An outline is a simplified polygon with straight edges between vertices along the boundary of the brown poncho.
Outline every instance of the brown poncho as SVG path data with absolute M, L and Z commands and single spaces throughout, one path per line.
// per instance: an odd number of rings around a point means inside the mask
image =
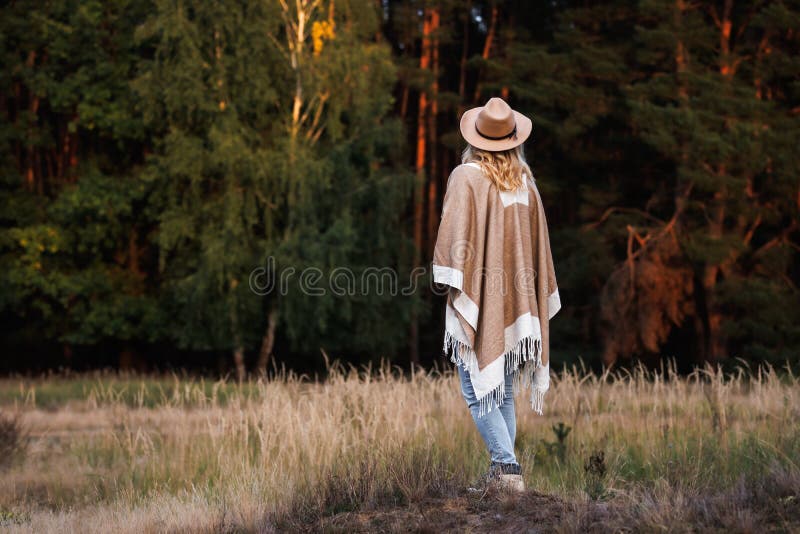
M 523 382 L 531 388 L 531 406 L 537 413 L 542 414 L 544 395 L 549 387 L 549 321 L 559 310 L 561 305 L 550 247 L 547 223 L 540 195 L 534 180 L 526 175 L 523 187 L 513 191 L 500 191 L 474 162 L 456 166 L 448 180 L 432 263 L 434 282 L 449 285 L 444 346 L 445 355 L 450 349 L 450 360 L 468 370 L 480 407 L 481 415 L 491 410 L 490 398 L 501 406 L 505 392 L 505 375 L 516 371 L 513 391 L 518 392 Z

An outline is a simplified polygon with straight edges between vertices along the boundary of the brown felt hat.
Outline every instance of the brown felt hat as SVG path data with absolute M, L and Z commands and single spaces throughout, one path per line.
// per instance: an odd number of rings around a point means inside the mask
M 465 140 L 470 144 L 481 149 L 491 151 L 501 151 L 511 149 L 521 144 L 529 137 L 532 130 L 532 122 L 530 118 L 512 109 L 502 98 L 493 97 L 483 106 L 470 109 L 464 112 L 460 121 L 460 131 Z

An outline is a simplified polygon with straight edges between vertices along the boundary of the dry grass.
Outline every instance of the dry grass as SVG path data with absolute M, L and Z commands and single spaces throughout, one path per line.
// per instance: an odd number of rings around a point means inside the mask
M 450 530 L 661 531 L 727 530 L 737 532 L 800 529 L 800 391 L 797 377 L 770 369 L 727 377 L 710 369 L 680 378 L 669 368 L 653 374 L 641 370 L 597 377 L 575 368 L 555 378 L 546 399 L 545 417 L 532 413 L 525 397 L 517 397 L 517 452 L 530 492 L 518 497 L 496 495 L 472 496 L 463 490 L 486 468 L 489 459 L 464 403 L 453 371 L 416 372 L 410 379 L 386 364 L 377 369 L 357 369 L 334 362 L 324 384 L 281 371 L 275 378 L 244 383 L 104 374 L 49 378 L 45 380 L 7 379 L 0 381 L 2 412 L 20 414 L 27 441 L 26 455 L 8 466 L 0 481 L 0 525 L 13 532 L 104 532 L 443 531 Z

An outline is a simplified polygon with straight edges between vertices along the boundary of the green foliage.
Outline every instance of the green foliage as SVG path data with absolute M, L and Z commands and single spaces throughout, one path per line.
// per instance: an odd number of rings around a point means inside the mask
M 248 286 L 249 274 L 272 257 L 279 275 L 285 269 L 317 269 L 325 275 L 338 266 L 358 270 L 363 264 L 396 265 L 399 237 L 393 229 L 406 192 L 392 169 L 397 154 L 391 144 L 403 133 L 396 122 L 384 119 L 392 103 L 390 90 L 395 74 L 388 48 L 365 41 L 378 21 L 359 2 L 336 4 L 336 37 L 326 42 L 319 56 L 297 53 L 298 70 L 287 59 L 292 52 L 276 22 L 281 20 L 280 5 L 195 2 L 178 8 L 165 1 L 137 31 L 137 39 L 155 42 L 154 59 L 145 62 L 134 84 L 147 109 L 146 120 L 153 129 L 164 131 L 143 173 L 165 197 L 157 239 L 165 290 L 176 321 L 172 334 L 180 346 L 196 349 L 256 348 L 266 329 L 266 308 L 279 308 L 281 330 L 296 350 L 396 348 L 401 340 L 396 334 L 383 338 L 379 332 L 353 338 L 340 333 L 357 330 L 371 303 L 390 313 L 385 299 L 315 295 L 304 293 L 291 280 L 288 295 L 255 295 Z M 298 83 L 302 88 L 302 114 L 321 113 L 316 129 L 296 120 L 293 111 Z
M 21 525 L 26 523 L 30 521 L 30 514 L 26 513 L 20 513 L 9 510 L 2 509 L 0 512 L 0 526 Z
M 560 463 L 564 464 L 567 459 L 566 453 L 567 449 L 566 439 L 573 427 L 566 425 L 562 422 L 550 426 L 557 439 L 554 441 L 541 440 L 541 461 L 547 461 L 548 458 L 557 458 Z
M 606 474 L 607 468 L 605 462 L 605 452 L 601 450 L 591 454 L 584 464 L 585 480 L 584 490 L 591 500 L 597 501 L 608 497 L 609 493 L 606 486 Z
M 0 412 L 0 471 L 6 471 L 16 462 L 24 458 L 28 450 L 28 443 L 29 437 L 27 428 L 22 424 L 22 415 L 18 412 L 10 413 Z
M 201 351 L 257 351 L 267 337 L 269 312 L 276 310 L 279 345 L 304 358 L 319 358 L 319 348 L 355 359 L 397 355 L 405 345 L 412 309 L 423 322 L 434 309 L 422 296 L 361 290 L 337 296 L 327 283 L 336 269 L 348 269 L 359 283 L 369 268 L 393 268 L 400 288 L 411 280 L 413 249 L 408 214 L 413 182 L 408 141 L 419 90 L 438 84 L 436 137 L 429 144 L 442 179 L 461 145 L 457 113 L 487 97 L 508 93 L 511 104 L 534 119 L 528 157 L 548 211 L 554 256 L 565 308 L 552 326 L 553 352 L 562 360 L 605 352 L 599 339 L 616 335 L 599 321 L 611 274 L 633 254 L 653 271 L 640 282 L 661 300 L 648 301 L 641 291 L 612 301 L 635 301 L 638 310 L 660 305 L 670 287 L 666 268 L 687 267 L 695 282 L 678 305 L 693 312 L 683 324 L 628 319 L 619 328 L 646 339 L 657 329 L 688 361 L 702 357 L 686 348 L 709 346 L 711 315 L 719 316 L 724 355 L 775 363 L 800 355 L 796 314 L 797 304 L 800 114 L 797 2 L 734 3 L 729 55 L 722 51 L 720 15 L 701 3 L 649 0 L 582 3 L 473 2 L 469 11 L 459 2 L 443 0 L 426 5 L 440 10 L 438 72 L 419 68 L 421 14 L 415 2 L 321 1 L 305 20 L 305 38 L 299 46 L 290 45 L 297 4 L 276 2 L 64 0 L 46 3 L 26 0 L 3 6 L 0 90 L 7 111 L 0 120 L 0 306 L 4 341 L 21 346 L 81 346 L 110 351 L 137 344 Z M 273 259 L 277 274 L 295 268 L 286 294 L 258 295 L 249 288 L 250 274 Z M 679 251 L 661 259 L 652 237 L 669 225 Z M 316 269 L 321 296 L 300 289 L 297 276 L 305 269 Z M 496 5 L 495 35 L 483 57 Z
M 3 94 L 15 93 L 16 121 L 2 120 L 3 137 L 10 142 L 3 147 L 3 182 L 0 198 L 3 215 L 0 242 L 3 289 L 0 293 L 0 312 L 24 321 L 29 329 L 13 333 L 11 337 L 37 331 L 40 338 L 91 345 L 105 340 L 146 340 L 158 338 L 162 319 L 155 296 L 142 279 L 137 261 L 127 256 L 131 240 L 138 246 L 138 232 L 150 224 L 149 214 L 142 206 L 150 190 L 131 173 L 139 140 L 144 139 L 144 126 L 135 109 L 135 99 L 127 83 L 140 53 L 128 36 L 148 6 L 140 2 L 117 2 L 112 6 L 97 2 L 61 2 L 54 4 L 19 2 L 3 8 L 4 59 L 7 67 L 1 82 Z M 54 176 L 48 181 L 36 176 L 44 167 L 31 167 L 28 184 L 13 178 L 14 143 L 20 143 L 29 153 L 30 161 L 41 161 Z M 31 109 L 40 110 L 41 120 L 30 114 Z M 82 148 L 70 157 L 71 144 Z
M 800 350 L 800 294 L 788 288 L 778 280 L 757 276 L 748 278 L 738 277 L 725 280 L 719 287 L 720 299 L 727 311 L 726 315 L 730 318 L 723 326 L 726 335 L 736 349 L 732 355 L 744 358 L 755 363 L 765 362 L 777 367 L 782 367 L 786 361 L 796 362 L 795 356 Z

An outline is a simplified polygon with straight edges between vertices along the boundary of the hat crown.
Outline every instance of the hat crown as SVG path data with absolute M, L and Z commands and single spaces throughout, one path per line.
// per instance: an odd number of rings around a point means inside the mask
M 498 137 L 511 134 L 515 127 L 515 117 L 512 109 L 502 98 L 496 97 L 492 97 L 477 115 L 475 125 L 480 134 L 491 137 Z

